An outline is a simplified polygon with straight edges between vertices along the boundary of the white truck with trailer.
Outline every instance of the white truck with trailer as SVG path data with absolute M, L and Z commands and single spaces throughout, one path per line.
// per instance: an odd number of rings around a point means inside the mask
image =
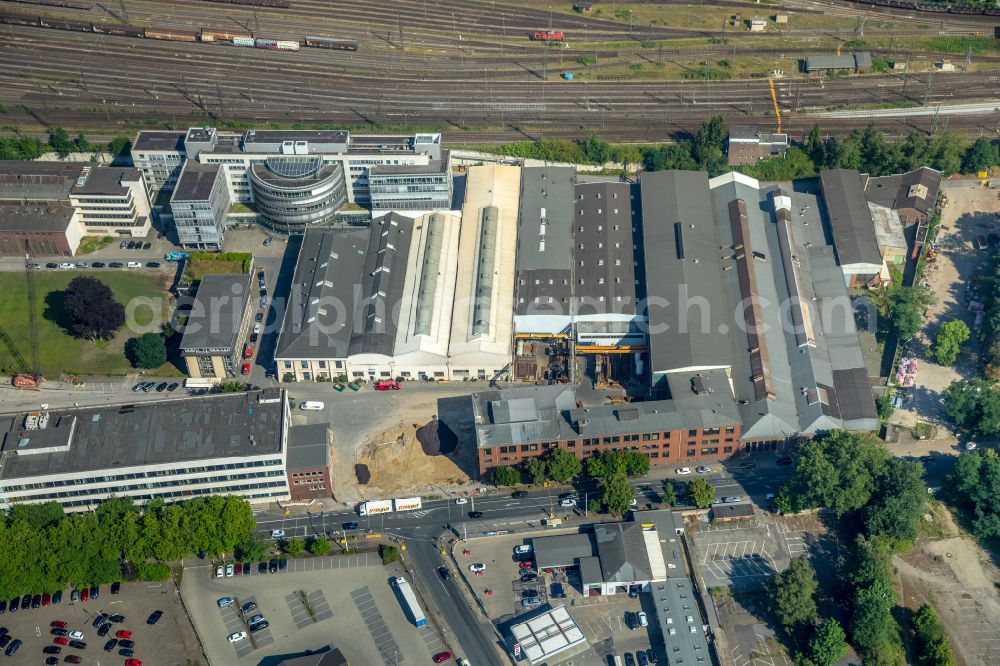
M 417 628 L 425 626 L 427 622 L 423 612 L 409 583 L 405 578 L 400 576 L 394 579 L 393 584 L 397 590 L 403 604 L 411 619 Z

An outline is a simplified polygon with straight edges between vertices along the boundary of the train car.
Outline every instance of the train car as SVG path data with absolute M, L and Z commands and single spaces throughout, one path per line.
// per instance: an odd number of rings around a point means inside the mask
M 272 7 L 279 8 L 291 8 L 291 3 L 287 0 L 207 0 L 210 2 L 248 6 Z
M 255 47 L 255 39 L 252 37 L 242 36 L 235 37 L 230 41 L 236 46 L 247 47 Z
M 90 10 L 92 5 L 81 4 L 72 2 L 68 2 L 61 0 L 11 0 L 19 3 L 54 7 L 71 9 Z
M 0 15 L 0 23 L 14 25 L 40 26 L 40 17 L 21 14 L 9 14 L 5 13 Z
M 155 39 L 173 41 L 193 42 L 197 41 L 197 33 L 194 31 L 178 29 L 156 29 L 148 28 L 143 32 L 146 39 Z
M 229 31 L 209 30 L 202 28 L 201 33 L 201 41 L 206 42 L 213 42 L 218 41 L 233 42 L 236 38 L 243 39 L 253 40 L 252 34 L 248 33 L 237 33 Z
M 62 30 L 82 32 L 93 32 L 93 27 L 92 23 L 84 21 L 78 21 L 62 18 L 42 16 L 39 21 L 40 27 Z
M 93 32 L 99 33 L 125 36 L 135 38 L 143 38 L 145 29 L 132 26 L 118 24 L 100 23 L 93 23 Z
M 286 50 L 295 51 L 299 50 L 300 45 L 297 41 L 285 40 L 263 39 L 259 38 L 255 40 L 255 47 L 258 48 L 273 50 Z
M 304 39 L 304 45 L 308 47 L 322 48 L 354 51 L 358 51 L 358 42 L 350 39 L 321 37 L 313 36 L 306 36 Z
M 564 32 L 548 30 L 533 33 L 531 37 L 532 41 L 559 42 L 564 41 L 565 37 Z

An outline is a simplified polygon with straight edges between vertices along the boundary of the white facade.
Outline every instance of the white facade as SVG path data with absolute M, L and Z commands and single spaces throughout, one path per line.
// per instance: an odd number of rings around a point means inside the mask
M 103 167 L 107 169 L 115 169 L 121 173 L 117 181 L 117 186 L 101 192 L 79 191 L 75 188 L 70 194 L 71 203 L 78 212 L 79 221 L 85 235 L 129 235 L 135 237 L 146 237 L 151 229 L 151 206 L 149 192 L 143 177 L 137 170 Z M 84 174 L 89 178 L 96 174 Z

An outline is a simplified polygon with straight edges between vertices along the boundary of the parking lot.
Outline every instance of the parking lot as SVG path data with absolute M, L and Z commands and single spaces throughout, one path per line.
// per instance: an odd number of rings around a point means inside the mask
M 289 560 L 287 573 L 257 575 L 256 565 L 251 576 L 215 579 L 212 565 L 185 570 L 182 593 L 212 666 L 256 665 L 269 656 L 319 648 L 331 643 L 341 649 L 351 662 L 373 666 L 430 663 L 432 654 L 446 649 L 432 626 L 417 629 L 407 618 L 389 583 L 395 573 L 374 556 L 359 555 L 346 557 L 329 557 Z M 270 624 L 266 629 L 251 634 L 238 609 L 250 600 L 258 605 L 251 615 L 261 613 Z M 248 638 L 231 644 L 226 637 L 238 631 L 248 631 Z M 218 608 L 217 599 L 228 596 L 235 600 L 232 606 Z
M 22 641 L 22 645 L 10 663 L 43 663 L 42 648 L 55 645 L 50 626 L 51 621 L 66 621 L 68 631 L 83 631 L 86 648 L 82 650 L 63 645 L 57 656 L 61 662 L 68 655 L 80 656 L 84 664 L 101 662 L 115 664 L 124 663 L 125 657 L 118 654 L 117 645 L 110 654 L 102 649 L 118 629 L 132 632 L 134 657 L 149 665 L 182 666 L 203 661 L 195 637 L 171 582 L 143 583 L 122 584 L 120 595 L 110 595 L 109 586 L 101 586 L 99 599 L 71 604 L 69 591 L 64 592 L 62 604 L 7 613 L 0 617 L 0 625 L 7 627 L 11 636 Z M 119 614 L 125 617 L 125 622 L 113 624 L 109 636 L 101 637 L 92 625 L 93 619 L 102 611 L 110 615 Z M 163 610 L 163 615 L 155 625 L 147 625 L 146 620 L 154 610 Z
M 790 556 L 785 536 L 767 516 L 760 516 L 753 520 L 728 523 L 699 525 L 690 535 L 692 557 L 696 571 L 707 588 L 720 587 L 754 588 L 763 585 L 770 575 L 787 567 Z

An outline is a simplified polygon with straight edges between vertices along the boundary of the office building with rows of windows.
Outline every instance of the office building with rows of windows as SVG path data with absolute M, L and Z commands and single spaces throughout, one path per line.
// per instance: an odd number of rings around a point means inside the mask
M 141 504 L 157 497 L 171 501 L 212 494 L 238 495 L 252 502 L 264 503 L 290 499 L 287 465 L 288 433 L 290 417 L 288 400 L 283 390 L 269 389 L 242 393 L 92 408 L 65 409 L 17 414 L 9 419 L 0 441 L 0 511 L 19 503 L 42 503 L 56 500 L 68 511 L 91 510 L 111 496 L 127 497 Z

